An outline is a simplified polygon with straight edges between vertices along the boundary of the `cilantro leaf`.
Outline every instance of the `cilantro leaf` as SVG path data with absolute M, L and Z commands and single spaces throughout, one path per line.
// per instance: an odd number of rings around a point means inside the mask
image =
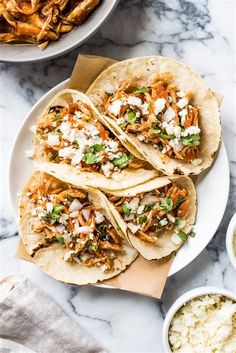
M 116 159 L 112 160 L 112 163 L 120 168 L 122 168 L 126 167 L 129 163 L 132 158 L 133 160 L 133 156 L 131 153 L 129 156 L 124 153 L 122 153 L 122 156 L 118 158 L 114 158 Z
M 55 238 L 58 240 L 57 241 L 62 244 L 64 244 L 64 237 L 59 236 Z
M 133 89 L 131 93 L 138 94 L 147 92 L 147 88 L 145 87 L 141 88 L 137 88 Z
M 63 206 L 59 204 L 59 205 L 54 206 L 50 214 L 49 213 L 52 223 L 56 222 L 59 218 L 60 218 L 62 209 Z
M 158 206 L 158 210 L 164 210 L 171 211 L 173 207 L 173 202 L 172 198 L 166 197 L 163 203 Z
M 72 202 L 74 199 L 74 197 L 72 195 L 68 194 L 67 197 L 68 201 Z
M 180 197 L 179 195 L 176 203 L 176 207 L 179 207 L 184 201 L 184 197 L 180 195 Z
M 183 242 L 187 240 L 187 235 L 184 231 L 180 230 L 177 234 L 179 237 Z
M 144 214 L 144 215 L 139 216 L 138 219 L 138 223 L 141 224 L 145 223 L 147 220 L 147 215 Z
M 131 212 L 131 211 L 126 205 L 122 205 L 122 210 L 126 217 L 129 217 Z
M 97 156 L 93 153 L 92 152 L 88 152 L 84 154 L 84 160 L 86 164 L 92 164 L 97 163 L 101 160 L 101 156 Z
M 135 114 L 132 110 L 128 109 L 127 112 L 126 117 L 127 121 L 131 124 L 134 124 L 135 123 L 137 119 Z
M 98 244 L 90 244 L 88 250 L 91 251 L 97 251 L 98 247 Z
M 200 135 L 198 134 L 194 134 L 196 135 L 189 135 L 185 137 L 183 137 L 183 144 L 187 146 L 196 146 L 200 144 Z
M 59 114 L 55 114 L 53 118 L 52 117 L 52 122 L 55 122 L 61 119 L 61 116 Z

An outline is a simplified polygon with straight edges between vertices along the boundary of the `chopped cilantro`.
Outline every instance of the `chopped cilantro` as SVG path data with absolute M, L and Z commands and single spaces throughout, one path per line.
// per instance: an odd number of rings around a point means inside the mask
M 92 153 L 104 151 L 105 147 L 101 144 L 95 144 L 90 147 L 90 152 L 92 152 Z
M 86 116 L 85 119 L 86 120 L 88 121 L 91 120 L 91 116 Z
M 127 128 L 128 122 L 125 122 L 119 125 L 119 127 L 123 130 L 125 130 L 126 126 Z
M 117 231 L 121 231 L 121 228 L 118 224 L 117 229 Z
M 173 207 L 173 202 L 172 198 L 166 197 L 163 203 L 158 206 L 158 210 L 164 210 L 171 211 Z
M 72 195 L 68 194 L 67 197 L 68 201 L 72 202 L 74 199 L 74 197 Z
M 180 197 L 179 195 L 176 203 L 176 207 L 179 207 L 184 201 L 184 197 L 180 195 Z
M 107 226 L 104 224 L 99 224 L 97 227 L 97 229 L 100 230 L 98 231 L 102 233 L 106 232 Z
M 51 213 L 50 212 L 50 217 L 53 223 L 54 222 L 55 222 L 60 218 L 62 209 L 63 206 L 59 204 L 59 205 L 54 206 Z
M 172 224 L 176 227 L 178 227 L 180 224 L 180 219 L 179 218 L 175 218 L 175 222 Z
M 180 230 L 177 234 L 179 237 L 183 242 L 187 240 L 187 235 L 184 231 Z
M 132 110 L 128 109 L 127 111 L 126 118 L 127 116 L 127 121 L 131 124 L 135 124 L 136 120 L 137 119 L 135 114 Z
M 144 212 L 147 212 L 151 210 L 154 206 L 152 205 L 145 205 L 144 210 Z
M 200 135 L 198 134 L 194 134 L 196 135 L 189 135 L 185 137 L 183 137 L 183 144 L 187 146 L 196 146 L 200 144 Z
M 55 114 L 53 118 L 52 117 L 52 122 L 55 122 L 61 119 L 61 116 L 59 114 Z
M 112 93 L 105 91 L 106 96 L 112 96 L 114 94 Z
M 131 211 L 126 205 L 122 205 L 122 210 L 125 215 L 125 216 L 129 217 L 131 212 Z
M 48 213 L 47 215 L 41 217 L 41 219 L 45 221 L 45 222 L 49 222 L 50 221 L 50 217 Z
M 137 88 L 133 89 L 131 93 L 138 94 L 147 92 L 147 88 L 145 87 L 141 88 Z
M 139 216 L 138 219 L 138 223 L 141 224 L 145 223 L 147 220 L 147 215 L 144 214 L 144 215 Z
M 88 152 L 84 154 L 84 160 L 86 164 L 92 164 L 97 163 L 101 160 L 101 156 L 97 156 L 93 153 L 92 152 Z
M 98 247 L 98 244 L 90 244 L 88 249 L 90 250 L 88 251 L 97 251 Z
M 59 236 L 55 238 L 58 240 L 57 241 L 62 244 L 64 244 L 64 237 Z
M 132 158 L 133 160 L 133 156 L 131 153 L 128 157 L 125 153 L 122 153 L 122 156 L 118 158 L 114 158 L 116 159 L 112 160 L 112 163 L 120 168 L 122 168 L 126 167 L 129 163 Z
M 194 238 L 196 235 L 197 234 L 193 231 L 188 232 L 190 233 L 185 233 L 184 231 L 180 230 L 177 234 L 180 238 L 182 241 L 186 241 L 188 237 L 190 237 Z
M 49 161 L 52 161 L 56 159 L 57 157 L 57 155 L 55 154 L 51 154 L 49 159 L 51 160 Z

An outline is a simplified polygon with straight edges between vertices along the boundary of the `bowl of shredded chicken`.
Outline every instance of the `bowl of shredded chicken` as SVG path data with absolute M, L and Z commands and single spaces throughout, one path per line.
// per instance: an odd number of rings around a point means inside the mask
M 0 0 L 0 43 L 2 50 L 0 56 L 0 61 L 8 61 L 21 62 L 43 60 L 61 54 L 82 43 L 94 33 L 109 15 L 115 7 L 117 0 L 54 0 Z

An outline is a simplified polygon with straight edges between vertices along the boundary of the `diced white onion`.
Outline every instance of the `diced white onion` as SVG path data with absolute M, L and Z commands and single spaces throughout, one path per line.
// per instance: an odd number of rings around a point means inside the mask
M 88 220 L 90 216 L 91 210 L 85 209 L 83 211 L 82 209 L 82 214 L 85 219 Z
M 69 208 L 69 212 L 71 213 L 75 211 L 80 211 L 78 210 L 82 209 L 83 206 L 80 201 L 76 198 L 75 197 L 71 204 Z
M 75 212 L 71 212 L 69 215 L 69 217 L 74 218 L 78 217 L 79 213 L 79 211 L 73 211 Z
M 63 233 L 65 230 L 65 226 L 62 224 L 58 224 L 60 225 L 56 226 L 56 228 L 59 234 L 63 234 Z
M 82 234 L 86 234 L 90 232 L 90 227 L 88 226 L 80 226 L 76 228 L 76 230 L 77 232 Z
M 154 195 L 148 194 L 146 194 L 143 199 L 142 199 L 140 203 L 142 204 L 140 205 L 149 205 L 157 203 L 159 199 L 159 197 Z

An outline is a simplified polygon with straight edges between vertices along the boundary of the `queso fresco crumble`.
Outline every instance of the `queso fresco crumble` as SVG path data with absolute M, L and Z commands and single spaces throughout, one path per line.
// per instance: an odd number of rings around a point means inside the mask
M 181 307 L 172 320 L 169 332 L 169 342 L 173 353 L 236 353 L 236 302 L 230 299 L 220 295 L 205 295 L 192 300 L 182 307 Z

